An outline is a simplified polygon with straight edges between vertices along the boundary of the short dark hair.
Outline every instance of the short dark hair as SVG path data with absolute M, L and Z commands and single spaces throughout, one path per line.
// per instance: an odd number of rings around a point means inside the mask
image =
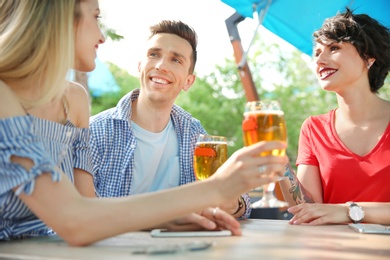
M 390 30 L 376 20 L 365 14 L 355 14 L 348 8 L 346 8 L 346 12 L 338 14 L 331 18 L 326 19 L 323 24 L 322 27 L 313 34 L 315 41 L 320 43 L 329 40 L 337 42 L 347 42 L 352 44 L 357 50 L 362 59 L 366 61 L 370 58 L 375 58 L 375 62 L 370 68 L 368 74 L 371 92 L 376 93 L 382 87 L 390 69 Z
M 155 35 L 161 33 L 167 33 L 176 35 L 184 39 L 191 45 L 192 49 L 191 65 L 189 71 L 191 74 L 194 72 L 195 66 L 197 59 L 197 35 L 194 29 L 186 24 L 180 21 L 164 20 L 150 27 L 150 34 L 149 39 Z

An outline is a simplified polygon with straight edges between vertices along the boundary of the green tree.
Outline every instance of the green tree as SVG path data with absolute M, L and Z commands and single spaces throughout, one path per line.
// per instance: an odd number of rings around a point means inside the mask
M 120 91 L 111 93 L 106 93 L 102 95 L 97 97 L 91 95 L 91 114 L 94 115 L 102 111 L 112 107 L 116 106 L 120 98 L 132 90 L 132 89 L 139 88 L 140 84 L 138 78 L 130 75 L 126 70 L 122 69 L 115 65 L 111 63 L 107 63 L 108 68 L 113 75 L 117 84 L 120 88 Z
M 296 158 L 299 132 L 302 123 L 309 116 L 327 112 L 331 108 L 336 106 L 336 101 L 334 95 L 321 90 L 313 73 L 303 55 L 298 50 L 291 53 L 283 51 L 278 44 L 269 45 L 257 38 L 252 47 L 255 51 L 248 56 L 248 62 L 260 99 L 275 99 L 280 102 L 285 113 L 288 130 L 288 140 L 289 146 L 287 152 L 293 163 Z M 236 63 L 231 59 L 226 59 L 224 65 L 217 66 L 213 72 L 201 79 L 198 79 L 188 93 L 179 95 L 177 103 L 191 113 L 200 120 L 207 131 L 212 134 L 225 135 L 229 140 L 229 155 L 243 146 L 241 126 L 246 99 L 242 84 L 240 80 Z
M 226 66 L 222 67 L 217 66 L 216 71 L 202 78 L 198 78 L 187 93 L 181 93 L 175 103 L 191 113 L 195 117 L 199 119 L 209 134 L 226 136 L 229 141 L 229 155 L 243 146 L 241 130 L 241 124 L 245 100 L 245 96 L 237 74 L 234 62 L 230 60 L 226 60 Z
M 336 94 L 322 90 L 310 65 L 304 55 L 297 50 L 292 52 L 283 51 L 278 44 L 269 45 L 257 39 L 253 47 L 256 51 L 247 58 L 260 99 L 275 99 L 280 102 L 285 113 L 288 131 L 288 147 L 287 152 L 292 163 L 296 161 L 300 128 L 305 119 L 313 115 L 323 114 L 337 107 Z M 230 141 L 229 146 L 229 155 L 243 146 L 241 127 L 242 117 L 246 100 L 244 91 L 240 80 L 236 63 L 231 59 L 226 59 L 226 63 L 222 66 L 217 66 L 214 72 L 197 81 L 188 94 L 180 96 L 177 103 L 192 113 L 195 117 L 199 118 L 206 129 L 209 133 L 227 136 Z M 379 96 L 390 101 L 390 76 L 388 76 L 383 87 L 379 92 Z
M 248 63 L 250 67 L 255 85 L 259 94 L 260 99 L 274 99 L 279 100 L 285 113 L 288 131 L 288 147 L 287 152 L 293 165 L 297 155 L 299 134 L 302 123 L 308 116 L 326 113 L 337 106 L 335 94 L 321 89 L 306 57 L 300 51 L 287 52 L 276 44 L 266 44 L 260 39 L 256 39 L 251 50 L 256 50 L 248 55 Z M 216 135 L 225 135 L 229 141 L 229 156 L 243 145 L 241 126 L 246 99 L 244 90 L 238 72 L 237 65 L 233 59 L 225 59 L 225 63 L 217 66 L 210 74 L 198 78 L 188 92 L 182 92 L 175 102 L 200 120 L 208 133 Z M 94 114 L 108 108 L 115 106 L 120 98 L 134 88 L 139 88 L 138 78 L 130 75 L 125 71 L 112 64 L 108 64 L 109 68 L 121 89 L 120 93 L 108 94 L 92 99 L 92 113 Z M 379 95 L 390 101 L 390 77 L 387 77 L 384 87 L 380 90 Z

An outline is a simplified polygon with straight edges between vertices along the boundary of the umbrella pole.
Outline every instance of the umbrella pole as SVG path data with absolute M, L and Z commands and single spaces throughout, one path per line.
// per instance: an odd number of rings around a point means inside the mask
M 231 16 L 227 19 L 225 21 L 229 35 L 230 40 L 233 47 L 234 54 L 236 62 L 238 66 L 239 75 L 245 91 L 247 101 L 253 101 L 260 100 L 255 86 L 252 77 L 251 72 L 247 63 L 246 59 L 243 59 L 244 53 L 237 25 L 246 18 L 236 12 Z

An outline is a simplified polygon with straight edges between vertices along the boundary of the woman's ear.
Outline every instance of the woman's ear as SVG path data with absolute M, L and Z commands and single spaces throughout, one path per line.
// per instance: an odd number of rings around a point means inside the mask
M 376 59 L 374 58 L 368 58 L 367 61 L 367 69 L 371 69 L 370 68 L 374 63 Z

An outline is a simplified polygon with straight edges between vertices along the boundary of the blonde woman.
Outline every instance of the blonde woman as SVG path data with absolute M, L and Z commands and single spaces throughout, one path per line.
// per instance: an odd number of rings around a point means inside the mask
M 96 55 L 94 49 L 89 50 L 78 48 L 77 43 L 83 42 L 86 47 L 88 38 L 92 47 L 104 42 L 104 38 L 98 28 L 79 26 L 76 32 L 76 46 L 63 38 L 69 38 L 68 31 L 73 29 L 73 23 L 67 24 L 66 21 L 73 21 L 73 13 L 49 13 L 50 8 L 71 8 L 63 1 L 51 3 L 41 9 L 35 1 L 2 1 L 0 11 L 3 18 L 1 26 L 1 48 L 0 52 L 2 91 L 12 90 L 19 102 L 15 103 L 12 99 L 2 95 L 7 108 L 4 112 L 11 116 L 22 107 L 23 112 L 32 116 L 24 118 L 31 127 L 46 127 L 45 136 L 53 139 L 51 143 L 47 143 L 47 149 L 52 152 L 58 152 L 62 154 L 55 159 L 61 169 L 75 185 L 81 194 L 88 196 L 95 196 L 92 178 L 92 168 L 87 145 L 89 138 L 88 130 L 89 118 L 88 96 L 85 90 L 79 85 L 64 81 L 68 69 L 73 67 L 74 48 L 78 49 L 84 55 L 76 55 L 81 58 L 76 60 L 76 69 L 87 71 L 93 69 L 95 65 L 92 58 Z M 76 10 L 75 24 L 86 24 L 87 17 L 81 17 L 81 10 Z M 59 136 L 57 132 L 66 132 L 68 136 Z M 47 22 L 52 19 L 66 22 Z M 94 37 L 86 33 L 94 30 Z M 37 13 L 29 11 L 36 9 Z M 91 19 L 96 20 L 92 15 Z
M 100 12 L 97 0 L 28 0 L 0 1 L 0 240 L 51 234 L 55 232 L 71 245 L 82 246 L 112 236 L 126 232 L 143 229 L 195 213 L 200 211 L 202 226 L 209 229 L 220 228 L 229 229 L 236 235 L 241 235 L 240 226 L 236 219 L 217 207 L 260 185 L 274 180 L 276 173 L 282 173 L 287 157 L 258 157 L 262 151 L 278 148 L 285 148 L 285 144 L 276 142 L 262 143 L 238 151 L 208 180 L 154 193 L 118 198 L 90 198 L 81 195 L 92 192 L 87 185 L 81 185 L 83 189 L 77 190 L 79 179 L 89 181 L 88 168 L 88 154 L 82 155 L 84 149 L 72 144 L 86 130 L 88 115 L 76 111 L 87 111 L 88 102 L 85 94 L 79 87 L 64 80 L 69 68 L 88 71 L 94 68 L 94 61 L 98 44 L 105 42 L 97 24 Z M 80 169 L 80 177 L 75 170 L 75 186 L 72 182 L 72 168 Z M 84 157 L 76 166 L 72 157 Z M 265 165 L 266 171 L 259 172 L 260 165 L 263 171 Z

